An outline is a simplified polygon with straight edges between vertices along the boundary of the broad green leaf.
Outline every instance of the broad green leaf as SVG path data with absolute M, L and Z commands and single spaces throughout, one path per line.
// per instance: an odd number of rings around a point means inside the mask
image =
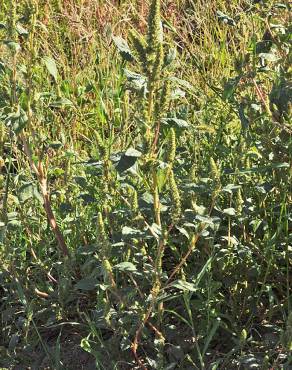
M 123 237 L 137 238 L 138 237 L 145 234 L 145 233 L 137 229 L 132 228 L 130 227 L 124 226 L 122 229 L 122 233 Z
M 217 14 L 217 18 L 224 23 L 228 25 L 235 26 L 236 24 L 236 22 L 230 17 L 222 12 L 222 11 L 219 10 L 215 13 Z
M 82 176 L 76 176 L 73 178 L 76 183 L 82 188 L 85 189 L 87 186 L 87 181 L 86 177 Z
M 213 225 L 213 219 L 211 217 L 207 216 L 198 215 L 194 218 L 197 218 L 195 219 L 201 222 L 201 223 L 209 225 Z
M 259 55 L 259 59 L 260 58 L 263 60 L 270 62 L 277 62 L 275 61 L 279 60 L 279 56 L 278 58 L 274 53 L 260 53 Z
M 26 202 L 28 199 L 35 198 L 39 200 L 42 203 L 43 200 L 35 184 L 31 182 L 27 183 L 26 183 L 21 186 L 18 191 L 19 200 L 22 202 Z
M 17 219 L 12 219 L 14 220 L 8 221 L 7 225 L 8 229 L 15 229 L 20 227 L 21 225 L 21 221 Z
M 157 240 L 162 236 L 162 231 L 160 226 L 159 226 L 155 223 L 152 224 L 152 225 L 148 227 L 151 231 L 151 235 L 153 235 L 154 234 Z
M 190 124 L 186 121 L 182 119 L 174 118 L 165 118 L 160 121 L 165 125 L 168 125 L 173 127 L 182 129 L 186 129 L 190 127 Z
M 233 208 L 227 208 L 223 210 L 223 213 L 229 216 L 235 216 L 236 214 L 236 210 Z
M 168 171 L 167 169 L 168 165 L 166 164 L 167 167 L 163 169 L 158 169 L 157 174 L 157 179 L 159 190 L 160 193 L 167 182 L 168 176 Z
M 123 59 L 129 62 L 135 61 L 134 60 L 134 58 L 133 53 L 132 53 L 126 40 L 119 36 L 113 36 L 112 38 L 115 45 L 119 51 Z
M 121 157 L 116 167 L 116 170 L 120 173 L 121 173 L 129 169 L 134 166 L 137 160 L 142 154 L 142 153 L 133 148 L 129 148 Z
M 16 347 L 20 340 L 20 336 L 17 334 L 12 334 L 12 335 L 9 342 L 8 347 L 11 352 L 15 350 Z
M 92 350 L 89 340 L 88 340 L 91 334 L 89 334 L 87 338 L 83 338 L 81 341 L 80 346 L 84 351 L 90 353 L 91 355 L 92 351 Z
M 144 90 L 146 93 L 147 85 L 147 78 L 139 74 L 128 70 L 129 69 L 124 69 L 124 72 L 128 82 L 127 85 L 129 89 L 140 92 Z
M 222 187 L 222 191 L 227 193 L 231 194 L 237 190 L 242 188 L 240 187 L 242 186 L 233 184 L 229 184 L 223 188 Z
M 164 61 L 164 66 L 166 67 L 170 65 L 175 61 L 177 54 L 177 49 L 175 48 L 171 48 L 169 49 Z
M 137 271 L 137 269 L 135 265 L 133 263 L 129 262 L 122 262 L 114 266 L 114 269 L 118 269 L 119 271 L 128 272 L 133 272 Z
M 82 194 L 81 192 L 78 198 L 82 199 L 82 200 L 86 205 L 90 204 L 95 203 L 96 200 L 94 196 L 89 193 L 87 193 L 83 192 Z
M 29 33 L 19 22 L 16 26 L 16 29 L 19 35 L 23 36 L 27 36 Z
M 47 69 L 50 74 L 54 79 L 57 84 L 58 78 L 58 72 L 55 60 L 51 57 L 45 56 L 43 59 L 43 61 Z
M 239 245 L 239 242 L 237 238 L 233 236 L 229 237 L 230 236 L 222 236 L 221 239 L 226 241 L 232 244 L 233 245 Z
M 171 93 L 171 99 L 173 100 L 181 98 L 184 98 L 186 95 L 185 91 L 181 90 L 183 89 L 178 88 L 174 89 Z
M 9 49 L 15 53 L 19 52 L 21 49 L 21 48 L 20 44 L 12 41 L 4 41 L 4 43 Z
M 202 216 L 206 214 L 207 208 L 202 205 L 194 204 L 194 210 L 197 214 Z
M 128 157 L 133 157 L 137 158 L 141 157 L 142 153 L 139 151 L 133 148 L 129 148 L 129 150 L 128 148 L 124 155 Z
M 238 107 L 238 112 L 241 124 L 243 131 L 246 131 L 249 127 L 249 122 L 248 118 L 247 118 L 245 113 L 243 104 L 240 104 L 239 109 Z
M 144 202 L 148 205 L 153 205 L 154 201 L 153 199 L 153 195 L 150 193 L 148 192 L 146 192 L 142 195 L 141 200 Z
M 241 76 L 237 76 L 236 78 L 232 78 L 230 79 L 225 83 L 223 92 L 222 97 L 224 100 L 228 100 L 229 99 L 233 96 L 235 92 L 239 82 L 241 78 Z
M 61 148 L 63 145 L 60 141 L 52 141 L 48 143 L 49 147 L 56 150 Z
M 95 278 L 85 278 L 83 279 L 78 281 L 76 285 L 75 284 L 74 289 L 79 290 L 83 290 L 88 291 L 93 290 L 97 287 L 98 283 L 97 279 Z
M 17 112 L 8 114 L 5 120 L 7 126 L 11 127 L 15 134 L 19 134 L 23 129 L 26 125 L 28 121 L 28 118 L 26 112 L 19 107 L 18 108 Z
M 181 87 L 182 88 L 184 88 L 188 90 L 192 90 L 194 89 L 193 85 L 191 85 L 188 81 L 181 79 L 180 79 L 176 77 L 171 77 L 170 80 L 171 81 L 175 84 Z
M 164 370 L 172 370 L 176 368 L 177 368 L 177 362 L 173 362 L 171 363 L 164 368 Z
M 188 239 L 190 238 L 190 236 L 186 229 L 185 229 L 181 227 L 176 227 L 177 230 Z
M 69 99 L 65 98 L 58 98 L 57 100 L 51 103 L 50 102 L 50 107 L 55 108 L 59 108 L 61 109 L 67 107 L 73 106 L 73 104 Z

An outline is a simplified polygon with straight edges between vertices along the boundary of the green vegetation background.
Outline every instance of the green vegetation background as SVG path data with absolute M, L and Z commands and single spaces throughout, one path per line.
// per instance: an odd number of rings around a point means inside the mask
M 274 1 L 170 0 L 161 1 L 67 0 L 0 0 L 0 366 L 6 369 L 255 369 L 288 369 L 292 367 L 291 260 L 292 247 L 291 184 L 292 127 L 291 122 L 292 83 L 291 78 L 291 3 Z

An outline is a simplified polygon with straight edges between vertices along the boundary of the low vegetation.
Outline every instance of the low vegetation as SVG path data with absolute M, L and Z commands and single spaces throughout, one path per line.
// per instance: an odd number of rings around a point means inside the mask
M 292 365 L 291 261 L 292 247 L 292 138 L 291 4 L 272 1 L 174 0 L 163 1 L 65 0 L 0 0 L 0 292 L 0 367 L 4 369 L 187 369 L 289 369 Z

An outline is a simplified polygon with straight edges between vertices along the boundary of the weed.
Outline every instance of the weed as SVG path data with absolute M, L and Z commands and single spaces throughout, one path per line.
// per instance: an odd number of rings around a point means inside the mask
M 236 1 L 229 3 L 218 1 L 151 1 L 148 7 L 144 2 L 84 1 L 28 1 L 2 0 L 0 11 L 0 210 L 0 311 L 1 315 L 0 366 L 7 368 L 100 369 L 178 369 L 289 368 L 291 361 L 291 190 L 291 35 L 289 3 Z

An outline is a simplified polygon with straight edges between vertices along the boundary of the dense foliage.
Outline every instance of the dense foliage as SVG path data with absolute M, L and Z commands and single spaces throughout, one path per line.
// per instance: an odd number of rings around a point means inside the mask
M 1 257 L 0 278 L 0 367 L 12 369 L 202 369 L 289 369 L 292 364 L 291 262 L 292 246 L 292 166 L 292 128 L 291 11 L 289 2 L 259 1 L 151 1 L 148 7 L 144 2 L 84 1 L 1 0 L 0 13 L 0 253 Z

